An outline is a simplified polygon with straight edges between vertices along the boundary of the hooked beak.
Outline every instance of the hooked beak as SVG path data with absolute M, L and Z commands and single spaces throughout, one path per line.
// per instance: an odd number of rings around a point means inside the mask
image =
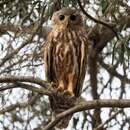
M 67 29 L 69 25 L 69 20 L 67 18 L 64 24 L 64 25 Z

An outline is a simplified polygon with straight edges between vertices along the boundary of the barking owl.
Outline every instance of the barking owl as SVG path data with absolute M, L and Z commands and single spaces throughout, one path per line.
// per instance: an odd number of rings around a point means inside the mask
M 82 17 L 79 13 L 79 12 L 73 9 L 69 8 L 64 8 L 54 13 L 52 17 L 52 29 L 48 36 L 46 41 L 44 45 L 44 56 L 45 70 L 46 80 L 53 83 L 53 85 L 57 90 L 66 94 L 70 96 L 71 97 L 76 97 L 80 96 L 82 85 L 83 87 L 83 81 L 85 76 L 86 70 L 87 50 L 87 36 L 83 23 Z M 65 126 L 69 124 L 68 123 L 64 124 L 65 125 L 62 127 L 67 127 Z M 51 102 L 51 106 L 53 105 Z M 52 100 L 49 101 L 52 102 Z

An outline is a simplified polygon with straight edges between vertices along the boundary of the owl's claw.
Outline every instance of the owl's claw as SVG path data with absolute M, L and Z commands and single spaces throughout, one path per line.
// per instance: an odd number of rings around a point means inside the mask
M 56 83 L 52 82 L 51 81 L 51 86 L 54 88 L 56 88 Z
M 74 97 L 74 94 L 71 92 L 67 90 L 64 90 L 63 94 L 70 97 Z
M 62 92 L 65 90 L 61 87 L 59 87 L 58 86 L 57 91 Z

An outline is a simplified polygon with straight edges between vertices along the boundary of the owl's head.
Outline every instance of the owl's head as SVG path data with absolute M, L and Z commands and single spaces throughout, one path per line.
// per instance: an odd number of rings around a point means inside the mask
M 82 17 L 79 13 L 79 12 L 73 9 L 69 8 L 64 8 L 54 13 L 52 17 L 53 26 L 57 25 L 58 26 L 63 26 L 65 28 L 69 28 L 73 27 L 82 26 L 83 22 Z

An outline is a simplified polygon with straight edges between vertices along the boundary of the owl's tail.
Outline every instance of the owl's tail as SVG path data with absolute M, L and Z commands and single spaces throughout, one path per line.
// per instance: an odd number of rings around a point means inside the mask
M 65 117 L 61 120 L 60 120 L 56 126 L 56 127 L 60 129 L 67 128 L 68 125 L 70 120 L 71 120 L 72 116 L 73 115 L 70 115 Z
M 74 106 L 75 101 L 76 99 L 75 98 L 71 98 L 67 96 L 67 97 L 62 95 L 58 96 L 60 95 L 53 95 L 53 97 L 49 97 L 51 108 L 54 115 L 52 116 L 57 115 L 61 113 Z M 70 122 L 72 115 L 73 117 L 73 114 L 69 114 L 71 115 L 66 116 L 59 121 L 56 126 L 58 128 L 62 129 L 67 127 L 69 123 L 69 120 Z

